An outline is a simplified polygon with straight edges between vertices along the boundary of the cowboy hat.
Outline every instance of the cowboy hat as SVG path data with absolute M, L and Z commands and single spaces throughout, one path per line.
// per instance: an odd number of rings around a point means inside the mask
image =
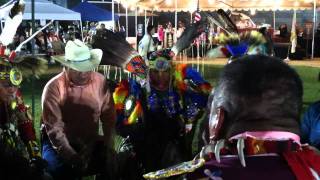
M 90 71 L 98 67 L 101 61 L 102 55 L 103 53 L 101 49 L 95 49 L 89 50 L 89 46 L 88 48 L 81 40 L 76 39 L 72 41 L 68 41 L 65 47 L 65 55 L 52 56 L 52 59 L 59 62 L 65 66 L 68 67 L 77 71 L 84 72 Z

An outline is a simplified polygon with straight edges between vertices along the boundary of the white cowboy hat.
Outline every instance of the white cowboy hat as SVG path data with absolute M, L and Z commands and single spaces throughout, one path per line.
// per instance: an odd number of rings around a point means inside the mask
M 66 66 L 77 71 L 84 72 L 91 71 L 97 67 L 98 67 L 101 61 L 103 53 L 101 49 L 95 49 L 89 50 L 89 47 L 85 45 L 85 43 L 77 39 L 72 41 L 68 41 L 65 47 L 65 55 L 62 55 L 52 56 L 53 60 L 57 61 Z

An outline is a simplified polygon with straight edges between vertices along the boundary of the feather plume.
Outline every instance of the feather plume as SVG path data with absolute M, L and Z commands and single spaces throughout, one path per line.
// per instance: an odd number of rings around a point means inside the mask
M 227 57 L 227 53 L 225 51 L 225 47 L 223 46 L 217 46 L 217 47 L 212 49 L 208 51 L 207 56 L 210 58 L 220 58 Z
M 221 21 L 222 22 L 223 22 L 224 27 L 230 32 L 234 33 L 238 33 L 238 30 L 236 26 L 233 21 L 232 21 L 228 15 L 224 10 L 220 9 L 218 9 L 217 13 L 219 18 Z
M 146 67 L 145 63 L 142 58 L 138 53 L 124 38 L 119 35 L 112 32 L 113 31 L 106 30 L 105 32 L 101 33 L 100 34 L 93 37 L 92 47 L 101 49 L 103 52 L 103 56 L 100 65 L 111 65 L 121 67 L 144 78 L 146 74 Z
M 6 19 L 6 17 L 8 17 L 11 10 L 14 5 L 14 3 L 10 3 L 12 4 L 9 4 L 5 6 L 1 7 L 0 12 L 0 19 Z
M 16 33 L 16 31 L 22 20 L 23 13 L 25 6 L 22 0 L 20 3 L 18 0 L 12 7 L 10 6 L 11 8 L 9 13 L 4 12 L 0 14 L 4 14 L 6 20 L 5 21 L 5 26 L 0 36 L 0 42 L 5 46 L 9 45 L 13 40 L 13 38 Z M 5 11 L 8 9 L 4 9 L 4 11 Z
M 251 32 L 246 32 L 241 34 L 241 38 L 242 40 L 247 42 L 248 43 L 250 47 L 248 48 L 252 48 L 260 45 L 261 44 L 267 43 L 266 42 L 266 40 L 264 36 L 260 32 L 256 31 L 249 31 Z
M 184 32 L 183 32 L 181 36 L 177 41 L 175 45 L 171 49 L 174 53 L 176 55 L 183 50 L 189 47 L 193 40 L 203 32 L 204 32 L 204 24 L 200 21 L 195 23 L 194 23 L 190 26 L 186 28 Z
M 128 97 L 129 93 L 129 85 L 128 81 L 121 81 L 118 85 L 118 87 L 116 87 L 114 93 L 113 92 L 113 97 L 115 105 L 116 110 L 119 111 L 123 110 L 124 108 L 124 102 L 127 97 Z
M 138 100 L 136 100 L 136 106 L 135 106 L 133 111 L 130 115 L 126 122 L 124 122 L 126 126 L 127 125 L 135 124 L 139 121 L 137 121 L 139 117 L 141 117 L 143 112 L 141 102 Z
M 227 30 L 223 24 L 224 23 L 221 23 L 218 19 L 214 17 L 210 14 L 206 12 L 205 13 L 205 14 L 210 24 L 211 24 L 215 25 L 219 27 L 227 33 L 230 34 L 232 33 L 228 31 L 230 30 Z
M 16 58 L 14 63 L 12 64 L 20 70 L 25 77 L 29 77 L 33 75 L 38 78 L 47 71 L 48 67 L 47 60 L 41 57 L 23 56 L 21 56 Z
M 249 31 L 239 34 L 233 33 L 226 35 L 222 33 L 217 37 L 217 43 L 221 45 L 226 47 L 230 53 L 234 56 L 240 56 L 245 54 L 260 45 L 266 42 L 266 40 L 262 34 L 260 32 L 256 31 Z M 215 49 L 208 52 L 208 56 L 212 57 L 216 57 L 219 52 L 219 51 Z

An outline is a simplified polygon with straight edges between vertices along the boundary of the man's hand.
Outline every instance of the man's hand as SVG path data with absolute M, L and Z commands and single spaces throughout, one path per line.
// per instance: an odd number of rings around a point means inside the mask
M 80 155 L 78 154 L 74 154 L 76 155 L 73 155 L 70 159 L 68 163 L 70 164 L 72 168 L 76 173 L 83 174 L 86 170 L 88 166 L 88 163 L 86 159 Z

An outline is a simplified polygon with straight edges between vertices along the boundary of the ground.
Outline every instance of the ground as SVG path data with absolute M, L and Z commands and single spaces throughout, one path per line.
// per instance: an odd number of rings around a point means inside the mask
M 320 83 L 318 79 L 319 74 L 320 70 L 320 61 L 316 60 L 311 61 L 294 61 L 289 63 L 298 73 L 303 81 L 304 88 L 303 105 L 303 111 L 312 103 L 320 99 Z M 206 79 L 215 86 L 221 70 L 226 61 L 225 59 L 217 60 L 207 60 L 197 59 L 193 61 L 188 61 L 188 63 L 196 69 L 198 69 L 205 78 Z M 39 138 L 40 121 L 41 111 L 41 107 L 40 103 L 42 91 L 47 81 L 51 78 L 61 70 L 60 66 L 55 65 L 50 67 L 47 74 L 41 77 L 40 79 L 36 79 L 34 83 L 35 101 L 35 121 L 34 126 L 36 130 L 37 136 Z M 32 90 L 31 81 L 26 79 L 23 83 L 21 88 L 26 102 L 28 104 L 31 106 L 31 98 Z M 115 74 L 110 74 L 111 79 L 115 78 Z M 117 78 L 119 81 L 119 72 Z M 122 78 L 126 75 L 122 74 Z

